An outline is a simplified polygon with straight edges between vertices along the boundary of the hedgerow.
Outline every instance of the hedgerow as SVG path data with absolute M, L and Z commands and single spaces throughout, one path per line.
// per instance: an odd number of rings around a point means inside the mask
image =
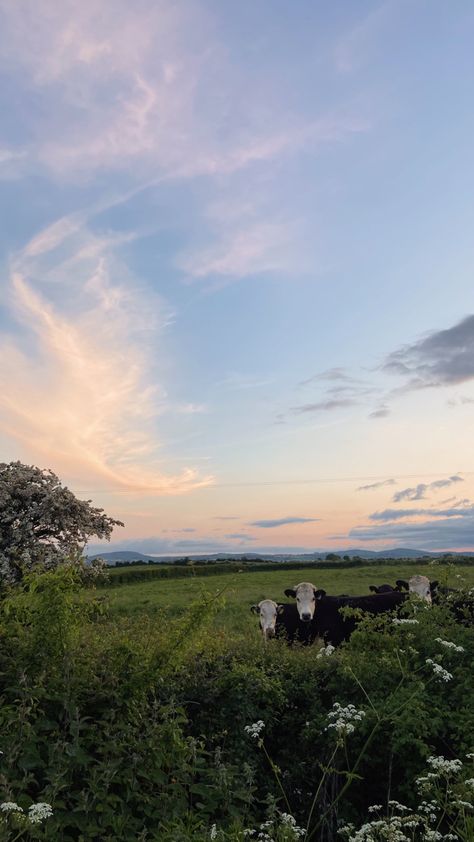
M 213 615 L 225 608 L 219 594 L 205 596 L 176 621 L 160 615 L 109 618 L 103 602 L 93 600 L 70 567 L 27 577 L 21 588 L 2 600 L 0 623 L 1 740 L 0 801 L 15 804 L 27 814 L 33 802 L 51 805 L 53 814 L 40 823 L 21 826 L 21 814 L 0 812 L 0 839 L 87 840 L 159 840 L 167 842 L 194 840 L 318 840 L 355 839 L 436 839 L 451 833 L 463 840 L 473 839 L 468 782 L 474 779 L 472 762 L 474 721 L 472 662 L 474 654 L 474 630 L 455 622 L 447 606 L 407 606 L 407 622 L 397 623 L 388 615 L 362 621 L 349 643 L 337 650 L 288 646 L 277 640 L 265 646 L 258 634 L 234 639 L 212 630 Z M 430 774 L 430 757 L 462 761 L 455 780 L 431 794 L 433 821 L 420 808 L 424 797 L 415 781 Z M 410 828 L 392 804 L 400 803 L 413 819 Z M 443 807 L 441 795 L 451 786 L 455 795 Z

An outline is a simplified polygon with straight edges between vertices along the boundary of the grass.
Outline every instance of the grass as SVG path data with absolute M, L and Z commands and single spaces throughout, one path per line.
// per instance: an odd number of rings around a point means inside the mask
M 300 581 L 312 581 L 315 586 L 335 595 L 345 593 L 353 595 L 369 593 L 369 584 L 395 583 L 396 578 L 408 579 L 415 573 L 421 573 L 454 587 L 462 580 L 469 585 L 474 585 L 474 567 L 459 567 L 422 564 L 416 566 L 395 562 L 393 566 L 350 568 L 338 570 L 294 570 L 246 571 L 209 577 L 192 576 L 188 578 L 151 580 L 101 589 L 100 594 L 106 594 L 111 614 L 131 616 L 146 613 L 162 620 L 169 616 L 178 616 L 195 600 L 203 594 L 223 593 L 226 605 L 215 618 L 215 628 L 238 636 L 252 629 L 258 630 L 258 620 L 250 611 L 250 606 L 265 598 L 271 598 L 277 601 L 289 601 L 284 595 L 285 588 L 292 587 Z M 456 579 L 456 572 L 461 576 L 463 580 Z

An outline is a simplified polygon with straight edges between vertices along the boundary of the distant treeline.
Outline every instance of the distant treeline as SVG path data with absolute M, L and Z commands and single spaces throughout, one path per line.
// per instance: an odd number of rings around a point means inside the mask
M 349 560 L 319 560 L 307 562 L 296 561 L 292 562 L 275 562 L 253 561 L 246 558 L 215 562 L 179 560 L 171 564 L 158 563 L 148 564 L 128 562 L 109 571 L 111 575 L 105 585 L 115 586 L 155 579 L 171 579 L 201 576 L 210 576 L 228 573 L 249 572 L 259 572 L 271 570 L 283 570 L 314 569 L 323 570 L 374 567 L 409 565 L 419 568 L 432 565 L 433 561 L 442 564 L 453 563 L 457 565 L 474 566 L 474 557 L 444 555 L 434 559 L 427 557 L 403 559 L 385 558 L 367 559 L 356 557 Z

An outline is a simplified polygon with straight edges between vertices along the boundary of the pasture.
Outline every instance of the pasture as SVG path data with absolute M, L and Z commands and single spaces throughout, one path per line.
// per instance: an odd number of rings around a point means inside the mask
M 435 564 L 417 565 L 394 562 L 394 565 L 369 565 L 359 568 L 323 569 L 307 568 L 272 570 L 265 571 L 246 569 L 239 573 L 221 574 L 209 576 L 191 575 L 187 578 L 169 579 L 159 579 L 103 588 L 100 592 L 106 594 L 112 616 L 127 615 L 131 617 L 143 614 L 154 616 L 176 617 L 182 614 L 190 604 L 205 594 L 222 594 L 224 606 L 213 619 L 215 627 L 235 637 L 245 636 L 249 631 L 258 630 L 258 621 L 250 612 L 250 606 L 267 597 L 282 602 L 290 601 L 284 595 L 284 590 L 301 581 L 311 581 L 316 587 L 325 589 L 328 594 L 368 594 L 370 584 L 390 583 L 394 585 L 397 579 L 409 579 L 416 571 L 452 587 L 457 587 L 461 581 L 468 586 L 474 585 L 474 565 L 457 568 Z

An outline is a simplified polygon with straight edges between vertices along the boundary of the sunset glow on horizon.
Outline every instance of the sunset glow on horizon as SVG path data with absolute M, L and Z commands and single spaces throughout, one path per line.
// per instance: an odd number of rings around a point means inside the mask
M 295 552 L 403 547 L 437 551 L 474 549 L 474 466 L 472 432 L 474 416 L 473 191 L 474 113 L 472 107 L 474 8 L 471 3 L 335 1 L 331 4 L 200 0 L 101 1 L 0 0 L 1 113 L 8 116 L 0 132 L 2 291 L 0 303 L 0 462 L 18 460 L 54 470 L 67 486 L 125 524 L 103 548 L 180 555 L 203 552 Z

